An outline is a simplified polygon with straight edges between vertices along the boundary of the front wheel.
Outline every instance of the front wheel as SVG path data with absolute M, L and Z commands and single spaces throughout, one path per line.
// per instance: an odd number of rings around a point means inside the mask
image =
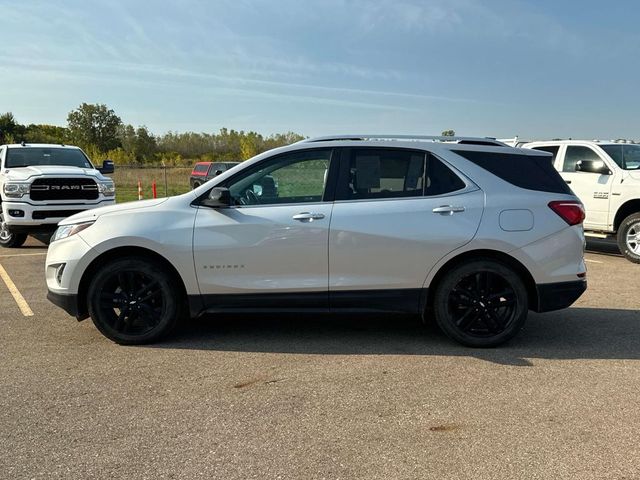
M 640 213 L 635 213 L 626 217 L 622 222 L 619 227 L 617 235 L 617 242 L 620 251 L 626 259 L 634 263 L 640 263 Z
M 175 287 L 175 279 L 161 264 L 156 261 L 131 257 L 127 257 L 107 263 L 95 274 L 88 288 L 88 309 L 93 322 L 100 332 L 118 344 L 142 344 L 154 342 L 166 335 L 173 329 L 181 315 L 184 300 Z
M 9 230 L 7 225 L 5 221 L 3 213 L 0 210 L 0 246 L 7 248 L 17 248 L 23 245 L 27 238 L 27 234 L 19 234 L 13 233 Z
M 524 325 L 528 311 L 528 298 L 525 286 L 519 275 L 506 265 L 491 259 L 470 261 L 452 268 L 437 285 L 434 297 L 434 310 L 436 321 L 446 335 L 464 345 L 472 347 L 493 347 L 512 339 Z

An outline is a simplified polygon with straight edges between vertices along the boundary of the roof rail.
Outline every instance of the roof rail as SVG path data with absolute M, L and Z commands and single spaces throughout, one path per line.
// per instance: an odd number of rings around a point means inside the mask
M 302 140 L 297 143 L 308 143 L 345 140 L 357 141 L 378 140 L 376 141 L 393 140 L 418 141 L 443 142 L 453 142 L 461 144 L 480 145 L 509 146 L 491 137 L 473 137 L 451 136 L 433 136 L 411 135 L 332 135 L 330 136 L 323 136 L 310 138 Z

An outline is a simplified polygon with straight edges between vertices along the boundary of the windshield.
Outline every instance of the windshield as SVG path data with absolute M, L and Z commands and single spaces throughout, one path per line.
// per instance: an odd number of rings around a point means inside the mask
M 640 168 L 640 145 L 630 144 L 617 144 L 613 145 L 599 145 L 615 162 L 618 166 L 626 170 L 635 170 Z
M 8 148 L 6 157 L 5 168 L 17 168 L 21 167 L 50 165 L 59 166 L 70 166 L 84 168 L 94 168 L 81 150 L 68 148 L 21 147 L 23 148 Z

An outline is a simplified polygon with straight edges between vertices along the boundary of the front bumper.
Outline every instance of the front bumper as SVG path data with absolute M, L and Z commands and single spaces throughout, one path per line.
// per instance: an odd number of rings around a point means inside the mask
M 574 281 L 542 284 L 536 285 L 538 297 L 538 304 L 534 311 L 539 312 L 547 312 L 566 308 L 573 304 L 587 289 L 587 281 L 586 279 Z
M 78 320 L 82 320 L 88 317 L 87 312 L 81 312 L 78 300 L 78 296 L 75 294 L 60 294 L 49 290 L 47 294 L 47 299 L 57 306 L 61 308 L 70 315 L 75 316 Z
M 49 227 L 54 230 L 56 226 L 63 219 L 80 212 L 91 209 L 115 204 L 115 198 L 104 198 L 90 203 L 77 203 L 33 204 L 28 202 L 15 200 L 4 201 L 1 206 L 3 215 L 8 227 L 12 232 L 21 233 L 31 231 L 40 227 Z M 20 212 L 19 216 L 10 214 L 10 212 Z

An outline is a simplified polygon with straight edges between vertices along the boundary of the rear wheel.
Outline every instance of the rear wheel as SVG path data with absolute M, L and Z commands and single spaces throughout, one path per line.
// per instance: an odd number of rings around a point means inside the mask
M 13 233 L 9 230 L 4 218 L 4 214 L 0 210 L 0 246 L 7 248 L 15 248 L 19 247 L 23 245 L 27 238 L 27 234 L 19 234 Z
M 193 183 L 193 189 L 194 189 L 198 188 L 201 184 L 200 183 L 196 181 L 196 182 Z
M 617 241 L 620 252 L 624 255 L 627 260 L 636 263 L 640 263 L 640 213 L 635 213 L 626 217 L 619 226 L 617 236 Z
M 182 315 L 184 300 L 175 287 L 175 278 L 157 261 L 127 257 L 107 263 L 95 274 L 88 288 L 88 307 L 90 315 L 95 325 L 105 336 L 119 344 L 142 344 L 156 341 L 169 333 Z
M 528 299 L 525 286 L 520 276 L 509 267 L 499 262 L 487 259 L 473 261 L 459 265 L 447 273 L 436 288 L 434 299 L 434 310 L 436 321 L 446 335 L 464 345 L 474 347 L 493 347 L 505 342 L 514 337 L 524 325 L 528 311 Z

